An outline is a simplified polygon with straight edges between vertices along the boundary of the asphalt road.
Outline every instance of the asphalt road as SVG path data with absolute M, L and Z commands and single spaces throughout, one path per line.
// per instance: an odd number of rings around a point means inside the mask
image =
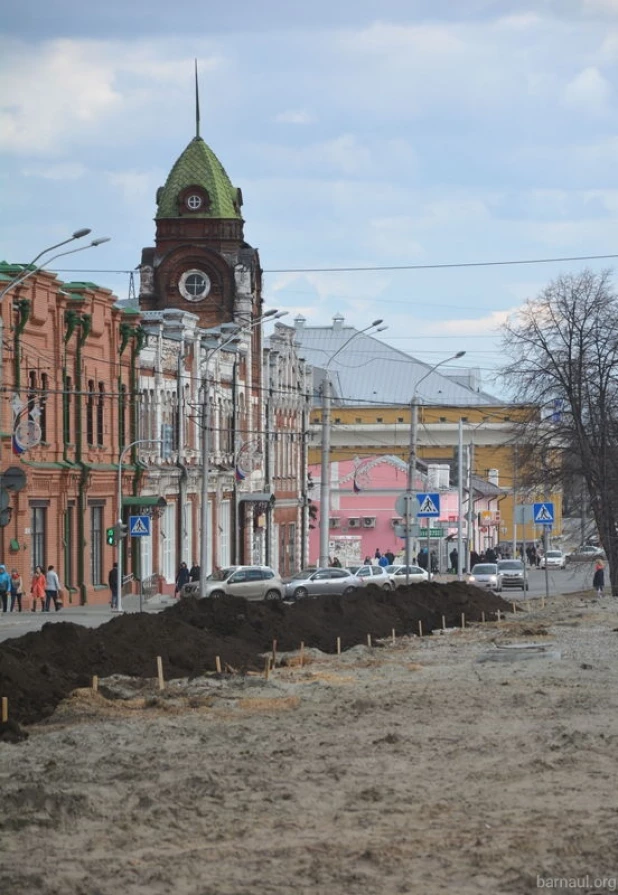
M 38 613 L 27 612 L 19 613 L 0 613 L 0 641 L 19 637 L 31 631 L 40 630 L 45 623 L 51 624 L 68 621 L 88 627 L 96 627 L 114 619 L 118 615 L 106 606 L 67 606 L 58 612 Z M 564 570 L 548 570 L 547 583 L 544 569 L 527 569 L 529 589 L 526 593 L 519 589 L 509 588 L 503 590 L 503 599 L 515 601 L 580 591 L 591 588 L 594 569 L 594 562 L 584 562 L 568 567 Z M 155 598 L 142 604 L 143 611 L 157 612 L 174 602 L 173 598 Z M 138 597 L 131 596 L 124 599 L 123 607 L 126 612 L 140 611 Z M 606 570 L 606 585 L 610 582 Z M 445 580 L 445 576 L 438 576 L 438 580 Z

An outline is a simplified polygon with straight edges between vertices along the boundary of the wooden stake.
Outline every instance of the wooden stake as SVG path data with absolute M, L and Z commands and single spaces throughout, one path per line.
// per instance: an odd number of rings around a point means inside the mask
M 420 619 L 418 622 L 419 636 L 422 637 L 423 635 L 422 622 Z
M 303 667 L 304 661 L 304 642 L 301 642 L 300 647 L 300 667 Z
M 485 613 L 483 610 L 481 614 L 481 619 L 482 623 L 485 623 L 486 619 L 485 617 Z
M 461 613 L 461 625 L 462 629 L 465 628 L 465 614 L 463 613 Z
M 277 653 L 277 641 L 278 640 L 274 639 L 272 645 L 272 661 L 273 669 L 276 665 Z
M 395 628 L 393 628 L 392 631 L 392 645 L 394 646 L 396 642 L 395 632 Z
M 341 655 L 341 638 L 339 637 L 337 637 L 337 655 Z
M 97 677 L 96 675 L 92 677 L 92 691 L 95 693 L 99 692 L 98 691 L 98 675 Z
M 162 658 L 159 656 L 157 656 L 157 664 L 158 674 L 159 690 L 163 690 L 165 686 L 164 682 L 163 671 Z
M 216 673 L 221 674 L 222 667 L 221 664 L 221 660 L 219 656 L 216 656 L 215 662 L 216 668 Z
M 446 630 L 446 622 L 445 617 L 446 616 L 442 615 L 442 630 Z
M 271 659 L 270 655 L 265 657 L 265 662 L 264 675 L 266 680 L 268 680 L 270 675 L 270 667 Z
M 8 723 L 8 697 L 2 697 L 1 702 L 1 717 L 2 723 Z
M 512 602 L 513 615 L 514 613 L 515 615 L 517 611 L 515 602 Z
M 501 615 L 500 610 L 497 610 L 497 621 L 500 622 L 501 620 Z
M 367 636 L 367 643 L 368 647 L 372 647 L 371 636 L 369 633 Z
M 545 601 L 544 597 L 541 597 L 541 608 L 544 609 L 545 607 Z

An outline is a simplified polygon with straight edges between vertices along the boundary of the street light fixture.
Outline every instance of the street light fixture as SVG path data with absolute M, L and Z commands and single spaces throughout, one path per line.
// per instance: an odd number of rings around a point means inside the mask
M 320 513 L 320 537 L 319 566 L 324 567 L 328 566 L 329 554 L 329 532 L 331 487 L 330 489 L 330 440 L 331 424 L 330 420 L 331 388 L 329 369 L 331 363 L 349 343 L 359 336 L 374 328 L 380 327 L 377 331 L 381 332 L 388 327 L 381 327 L 383 319 L 377 319 L 363 329 L 355 332 L 339 347 L 327 361 L 325 367 L 325 376 L 323 382 L 322 440 L 321 452 Z
M 245 324 L 224 324 L 204 333 L 208 335 L 220 336 L 225 327 L 228 333 L 226 338 L 218 344 L 214 346 L 206 344 L 205 376 L 203 382 L 202 429 L 202 449 L 201 453 L 202 467 L 200 518 L 201 522 L 200 543 L 200 568 L 199 597 L 203 599 L 206 595 L 206 581 L 210 559 L 210 537 L 208 511 L 208 498 L 210 439 L 210 428 L 208 394 L 208 365 L 213 356 L 222 349 L 236 344 L 241 336 L 247 333 L 267 319 L 278 319 L 284 316 L 289 312 L 272 309 L 265 312 L 252 322 Z
M 423 381 L 444 364 L 462 357 L 467 353 L 462 350 L 451 356 L 444 359 L 431 367 L 415 384 L 410 406 L 411 410 L 410 438 L 405 509 L 405 550 L 406 584 L 409 584 L 409 569 L 411 562 L 411 543 L 412 539 L 411 532 L 412 519 L 415 515 L 413 505 L 415 498 L 414 482 L 416 467 L 418 412 L 418 390 Z M 431 581 L 431 557 L 428 549 L 428 573 Z
M 32 260 L 24 271 L 5 286 L 0 292 L 0 302 L 8 292 L 28 279 L 50 263 L 60 257 L 82 251 L 108 242 L 111 238 L 106 237 L 94 239 L 87 245 L 66 251 L 60 252 L 46 259 L 40 264 L 35 264 L 38 260 L 51 251 L 82 237 L 90 233 L 92 231 L 86 227 L 75 232 L 70 238 L 61 242 L 42 251 Z

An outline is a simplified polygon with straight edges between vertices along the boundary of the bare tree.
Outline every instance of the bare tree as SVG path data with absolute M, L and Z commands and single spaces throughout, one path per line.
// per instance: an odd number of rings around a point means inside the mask
M 559 276 L 537 298 L 530 300 L 504 327 L 504 349 L 511 360 L 501 371 L 517 402 L 528 409 L 520 423 L 519 442 L 527 445 L 525 459 L 528 483 L 540 492 L 569 478 L 585 482 L 601 543 L 609 560 L 612 592 L 618 593 L 618 296 L 611 283 L 609 270 L 598 274 L 586 269 L 579 274 Z

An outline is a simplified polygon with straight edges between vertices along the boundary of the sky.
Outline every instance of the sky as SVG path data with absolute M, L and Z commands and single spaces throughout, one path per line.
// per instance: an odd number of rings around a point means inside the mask
M 201 0 L 106 2 L 20 0 L 4 12 L 0 49 L 0 259 L 24 263 L 82 226 L 112 241 L 54 262 L 63 279 L 91 279 L 126 299 L 143 247 L 154 243 L 155 192 L 195 133 L 194 59 L 198 60 L 202 134 L 244 195 L 245 239 L 260 250 L 267 307 L 290 311 L 285 323 L 302 313 L 309 325 L 328 325 L 336 313 L 360 330 L 379 317 L 388 325 L 380 339 L 432 365 L 462 350 L 467 354 L 458 364 L 479 369 L 488 390 L 500 394 L 501 324 L 561 273 L 612 268 L 615 260 L 539 261 L 618 253 L 618 0 L 311 0 L 237 0 L 232 4 Z M 530 260 L 532 264 L 494 263 Z

